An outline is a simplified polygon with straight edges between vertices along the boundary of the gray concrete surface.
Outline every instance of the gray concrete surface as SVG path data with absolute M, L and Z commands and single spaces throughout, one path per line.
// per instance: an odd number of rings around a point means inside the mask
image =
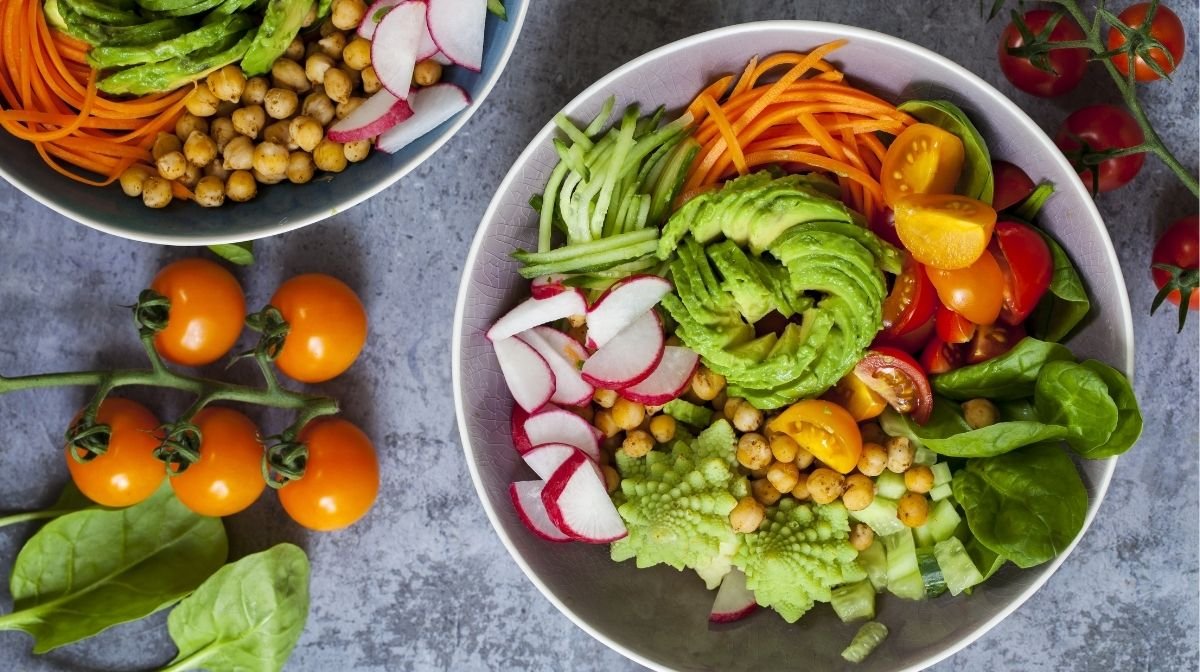
M 631 670 L 637 667 L 588 637 L 539 596 L 495 538 L 472 490 L 456 435 L 450 389 L 449 336 L 458 275 L 476 224 L 510 162 L 549 115 L 595 79 L 643 51 L 702 30 L 755 19 L 798 18 L 839 21 L 891 33 L 946 54 L 1001 88 L 1050 129 L 1077 105 L 1115 98 L 1106 76 L 1094 65 L 1087 84 L 1065 99 L 1041 102 L 1012 90 L 995 65 L 995 45 L 1001 22 L 984 23 L 976 1 L 765 2 L 609 3 L 560 0 L 535 4 L 510 66 L 482 111 L 422 168 L 377 198 L 326 222 L 259 244 L 259 264 L 239 273 L 253 304 L 264 303 L 280 279 L 305 271 L 332 272 L 360 290 L 373 320 L 369 348 L 348 375 L 322 388 L 342 399 L 347 415 L 375 437 L 383 461 L 383 496 L 370 517 L 345 533 L 312 536 L 289 524 L 272 496 L 227 522 L 235 557 L 287 539 L 304 545 L 313 560 L 312 607 L 307 628 L 288 668 L 295 670 Z M 1121 463 L 1099 517 L 1076 551 L 1044 588 L 1000 626 L 936 670 L 1196 670 L 1198 662 L 1197 345 L 1199 318 L 1177 336 L 1170 315 L 1147 316 L 1153 289 L 1147 271 L 1154 234 L 1198 205 L 1161 165 L 1150 159 L 1134 185 L 1099 199 L 1123 265 L 1136 319 L 1138 391 L 1147 422 L 1143 440 Z M 84 229 L 0 183 L 0 370 L 6 374 L 139 363 L 139 351 L 122 304 L 131 301 L 162 264 L 190 252 L 124 241 Z M 0 396 L 0 510 L 26 509 L 50 502 L 66 477 L 59 446 L 64 424 L 86 397 L 76 390 Z M 0 670 L 116 670 L 160 667 L 174 655 L 161 614 L 41 657 L 32 657 L 26 635 L 0 632 Z M 1194 171 L 1197 153 L 1197 55 L 1194 29 L 1178 82 L 1147 87 L 1142 94 L 1159 129 Z M 5 576 L 31 527 L 0 529 L 0 575 Z M 179 411 L 184 400 L 170 396 L 158 405 L 164 416 Z M 1180 11 L 1186 26 L 1197 26 L 1195 2 Z M 256 415 L 268 430 L 283 425 L 285 417 Z M 0 587 L 0 611 L 11 607 L 6 588 Z M 253 372 L 239 366 L 233 375 L 250 380 Z

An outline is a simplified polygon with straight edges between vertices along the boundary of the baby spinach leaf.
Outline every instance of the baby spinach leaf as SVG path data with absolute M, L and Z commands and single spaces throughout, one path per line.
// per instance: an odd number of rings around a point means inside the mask
M 120 510 L 89 509 L 66 514 L 48 523 L 25 544 L 15 561 L 10 584 L 15 611 L 0 617 L 0 630 L 20 629 L 35 637 L 34 653 L 41 653 L 96 634 L 113 625 L 143 617 L 173 603 L 197 587 L 226 561 L 227 541 L 221 519 L 195 515 L 175 498 L 169 485 L 164 483 L 155 494 L 140 504 Z
M 962 110 L 953 103 L 943 100 L 908 100 L 897 108 L 924 122 L 934 125 L 959 137 L 964 144 L 964 161 L 963 172 L 956 187 L 957 193 L 991 204 L 994 193 L 994 179 L 989 150 L 982 136 Z
M 168 630 L 179 651 L 178 657 L 163 671 L 199 669 L 220 670 L 281 670 L 300 637 L 305 625 L 309 606 L 309 561 L 303 550 L 285 542 L 262 552 L 247 556 L 220 569 L 174 609 L 168 617 Z
M 1000 418 L 1007 421 L 1012 420 L 1016 420 L 1039 421 L 1036 410 L 1031 401 L 1026 399 L 1019 400 L 999 401 L 996 404 L 1000 413 Z
M 917 425 L 909 416 L 900 414 L 889 407 L 880 417 L 880 424 L 885 433 L 894 436 L 904 436 L 914 443 L 944 456 L 967 458 L 996 456 L 1030 444 L 1067 437 L 1067 428 L 1034 420 L 1004 421 L 974 430 L 965 421 L 960 404 L 938 396 L 935 400 L 930 418 L 925 425 Z
M 1081 278 L 1063 248 L 1050 235 L 1041 232 L 1050 249 L 1054 268 L 1050 286 L 1027 321 L 1026 326 L 1031 334 L 1046 341 L 1059 342 L 1066 340 L 1072 331 L 1090 312 L 1090 300 Z
M 249 266 L 253 264 L 255 260 L 253 252 L 253 241 L 246 241 L 235 243 L 210 245 L 208 248 L 211 252 L 230 262 L 240 266 Z
M 1039 415 L 1043 420 L 1068 427 L 1066 439 L 1074 451 L 1087 458 L 1097 457 L 1092 453 L 1107 443 L 1117 427 L 1118 413 L 1116 403 L 1110 395 L 1107 385 L 1102 377 L 1092 369 L 1076 363 L 1059 361 L 1047 364 L 1039 375 L 1035 388 L 1034 403 Z
M 1104 381 L 1117 408 L 1117 425 L 1108 441 L 1092 450 L 1087 456 L 1096 459 L 1121 454 L 1127 451 L 1139 438 L 1143 428 L 1143 421 L 1135 394 L 1127 377 L 1112 367 L 1097 360 L 1085 360 L 1082 365 L 1100 376 Z
M 1043 366 L 1050 361 L 1074 361 L 1074 356 L 1067 348 L 1059 344 L 1026 337 L 1019 342 L 1007 353 L 981 363 L 963 367 L 933 377 L 931 383 L 938 394 L 957 400 L 984 398 L 995 400 L 1012 400 L 1026 398 L 1033 395 L 1034 384 Z
M 971 558 L 985 580 L 989 578 L 1005 564 L 1005 558 L 985 546 L 972 536 L 965 546 L 968 554 Z
M 969 528 L 976 539 L 989 550 L 1023 568 L 1029 568 L 1050 560 L 1067 547 L 1081 530 L 1088 505 L 1086 489 L 1073 463 L 1064 451 L 1054 444 L 1036 444 L 996 457 L 968 460 L 965 467 L 954 475 L 952 488 L 955 499 L 962 506 Z

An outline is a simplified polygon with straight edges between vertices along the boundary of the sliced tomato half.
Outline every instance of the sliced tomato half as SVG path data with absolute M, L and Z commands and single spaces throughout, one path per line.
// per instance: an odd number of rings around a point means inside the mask
M 893 337 L 884 332 L 879 332 L 873 342 L 870 348 L 875 349 L 879 347 L 890 347 L 899 349 L 910 354 L 920 353 L 924 347 L 935 334 L 935 314 L 922 325 L 899 337 Z
M 975 332 L 976 326 L 973 322 L 943 305 L 938 308 L 936 319 L 936 329 L 937 337 L 947 343 L 956 344 L 965 343 L 971 340 Z
M 963 359 L 962 346 L 948 343 L 935 336 L 925 347 L 921 354 L 920 363 L 923 369 L 931 375 L 935 375 L 945 373 L 955 369 L 962 365 Z
M 904 336 L 922 326 L 932 317 L 937 305 L 937 293 L 925 270 L 924 266 L 907 254 L 902 271 L 895 279 L 891 292 L 885 299 L 883 305 L 883 330 L 880 335 L 890 340 Z
M 1034 309 L 1048 288 L 1053 274 L 1053 260 L 1048 245 L 1039 233 L 1030 226 L 1012 221 L 1005 220 L 996 223 L 990 249 L 1000 268 L 1004 278 L 1003 304 L 999 319 L 1009 325 L 1020 325 Z
M 977 326 L 975 333 L 963 355 L 966 364 L 975 364 L 984 362 L 1006 353 L 1027 335 L 1022 325 L 1015 325 L 994 324 Z
M 898 412 L 911 415 L 918 424 L 923 424 L 929 419 L 933 403 L 933 395 L 927 376 L 919 363 L 909 355 L 895 348 L 883 347 L 869 350 L 853 371 L 864 383 L 882 397 Z

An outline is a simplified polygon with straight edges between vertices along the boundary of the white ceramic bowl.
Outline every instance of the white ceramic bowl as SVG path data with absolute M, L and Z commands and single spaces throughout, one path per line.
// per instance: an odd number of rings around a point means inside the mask
M 694 575 L 663 567 L 637 570 L 632 562 L 612 563 L 605 546 L 548 543 L 533 537 L 516 517 L 506 491 L 508 482 L 532 477 L 511 446 L 508 423 L 511 401 L 484 333 L 490 324 L 529 292 L 508 253 L 536 245 L 536 215 L 526 204 L 531 195 L 540 192 L 556 159 L 551 140 L 556 130 L 548 122 L 512 167 L 483 218 L 466 264 L 457 306 L 453 347 L 456 408 L 468 466 L 487 515 L 516 562 L 548 600 L 588 633 L 620 653 L 650 668 L 688 670 L 842 669 L 848 665 L 838 656 L 854 632 L 826 607 L 818 607 L 793 626 L 767 611 L 729 629 L 710 629 L 706 621 L 713 596 Z M 1132 373 L 1133 335 L 1128 299 L 1113 247 L 1092 200 L 1051 140 L 1017 106 L 975 75 L 933 52 L 884 34 L 835 24 L 786 21 L 738 25 L 686 38 L 633 60 L 592 85 L 564 109 L 570 118 L 589 119 L 610 94 L 622 105 L 634 101 L 678 110 L 717 75 L 740 71 L 749 57 L 784 50 L 805 50 L 842 36 L 851 41 L 831 57 L 854 83 L 889 99 L 944 98 L 963 106 L 987 140 L 993 156 L 1016 162 L 1036 180 L 1049 179 L 1059 187 L 1040 220 L 1056 235 L 1077 264 L 1094 300 L 1090 322 L 1070 344 L 1077 356 L 1098 358 Z M 923 669 L 960 650 L 1010 614 L 1047 580 L 1075 546 L 1051 562 L 1027 571 L 1008 565 L 972 595 L 918 602 L 881 598 L 878 618 L 892 630 L 887 640 L 857 671 Z M 1115 460 L 1081 462 L 1081 473 L 1090 495 L 1085 530 L 1096 514 L 1112 476 Z

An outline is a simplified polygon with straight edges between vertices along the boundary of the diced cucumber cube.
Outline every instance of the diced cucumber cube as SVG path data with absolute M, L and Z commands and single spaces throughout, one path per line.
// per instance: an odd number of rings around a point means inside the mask
M 941 571 L 946 586 L 953 595 L 957 595 L 983 581 L 984 577 L 973 561 L 960 540 L 955 537 L 951 537 L 938 543 L 934 548 L 934 554 Z
M 954 536 L 956 529 L 962 520 L 952 501 L 948 499 L 943 499 L 934 506 L 924 526 L 931 534 L 935 542 L 941 542 Z
M 936 541 L 932 532 L 928 524 L 926 524 L 913 529 L 915 543 L 917 548 L 932 548 Z
M 917 445 L 915 449 L 913 461 L 914 464 L 930 466 L 935 464 L 938 458 L 938 454 L 923 446 Z
M 892 499 L 877 495 L 869 506 L 859 511 L 849 511 L 850 517 L 857 521 L 865 523 L 879 536 L 884 537 L 906 529 L 902 522 L 897 518 L 897 503 Z
M 858 564 L 866 573 L 869 581 L 877 592 L 885 589 L 887 584 L 887 573 L 886 554 L 883 544 L 877 537 L 867 549 L 860 551 L 857 560 Z
M 901 531 L 883 538 L 888 568 L 887 575 L 889 590 L 894 582 L 910 574 L 918 571 L 916 552 L 916 548 L 911 530 L 906 528 Z
M 831 594 L 831 605 L 841 620 L 846 623 L 858 620 L 869 620 L 875 617 L 875 590 L 870 581 L 865 580 L 859 582 L 842 586 L 833 590 Z
M 888 591 L 897 597 L 910 600 L 922 600 L 926 599 L 925 585 L 921 573 L 915 570 L 907 575 L 894 580 L 889 580 Z
M 950 483 L 945 483 L 935 486 L 929 493 L 931 499 L 936 502 L 944 500 L 952 496 L 952 488 Z
M 907 492 L 903 475 L 889 471 L 885 471 L 877 477 L 876 484 L 876 493 L 878 497 L 882 497 L 893 500 L 897 500 Z
M 943 462 L 932 465 L 931 470 L 933 472 L 934 480 L 934 485 L 937 486 L 950 483 L 952 479 L 951 469 L 948 463 Z
M 932 548 L 921 548 L 917 550 L 918 567 L 921 575 L 926 597 L 932 598 L 941 595 L 946 591 L 947 587 L 943 574 Z

